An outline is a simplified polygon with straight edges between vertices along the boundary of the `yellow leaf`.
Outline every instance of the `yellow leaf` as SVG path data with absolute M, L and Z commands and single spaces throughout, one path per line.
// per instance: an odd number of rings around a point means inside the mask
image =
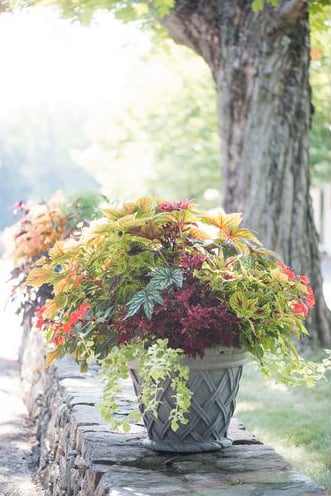
M 39 267 L 44 265 L 45 264 L 49 262 L 49 259 L 47 257 L 43 256 L 42 257 L 38 259 L 35 263 L 35 266 Z
M 212 225 L 219 228 L 221 230 L 227 232 L 232 228 L 238 228 L 242 220 L 242 213 L 235 213 L 227 214 L 223 211 L 222 211 L 214 215 L 207 215 L 201 217 L 201 221 L 206 224 Z
M 149 197 L 143 197 L 134 202 L 129 202 L 125 203 L 122 207 L 118 208 L 114 208 L 108 207 L 101 209 L 101 212 L 108 218 L 112 220 L 116 220 L 129 215 L 138 215 L 138 217 L 154 214 L 154 199 Z
M 45 309 L 43 312 L 43 318 L 46 319 L 52 319 L 54 313 L 56 313 L 58 309 L 57 305 L 55 301 L 56 300 L 47 299 L 45 303 Z
M 205 231 L 201 229 L 192 227 L 189 231 L 189 237 L 193 239 L 208 240 L 212 239 L 211 238 L 206 231 Z
M 145 224 L 130 227 L 127 231 L 128 233 L 150 240 L 158 239 L 160 237 L 161 233 L 161 229 L 151 221 L 147 221 L 143 223 Z
M 133 208 L 133 212 L 137 212 L 138 216 L 141 214 L 151 215 L 154 211 L 154 206 L 155 200 L 151 197 L 142 197 L 134 202 L 132 207 L 131 205 L 131 208 Z
M 297 285 L 296 286 L 299 291 L 301 291 L 306 294 L 308 293 L 308 289 L 305 284 L 301 283 L 297 283 Z
M 49 254 L 51 258 L 56 258 L 61 256 L 64 254 L 63 247 L 63 241 L 59 241 L 55 243 L 53 247 L 49 249 Z
M 46 283 L 48 283 L 52 284 L 56 278 L 56 274 L 54 271 L 52 266 L 45 265 L 42 267 L 37 267 L 32 270 L 29 274 L 27 278 L 27 285 L 33 286 L 35 287 L 39 287 Z
M 105 208 L 101 208 L 100 211 L 108 218 L 112 220 L 115 220 L 121 217 L 123 215 L 121 214 L 120 214 L 118 209 L 114 208 L 106 207 Z
M 258 254 L 282 261 L 281 257 L 279 255 L 272 251 L 262 247 L 258 248 L 251 245 L 249 247 L 249 251 L 254 254 Z
M 54 290 L 53 288 L 54 294 L 55 295 L 57 295 L 63 292 L 68 287 L 68 283 L 65 277 L 64 279 L 63 279 L 54 285 Z
M 170 212 L 162 212 L 155 217 L 155 221 L 159 224 L 165 224 L 169 222 L 174 223 L 178 225 L 190 224 L 197 223 L 199 219 L 197 217 L 194 213 L 189 210 L 174 210 Z
M 233 245 L 238 249 L 242 249 L 244 245 L 243 241 L 251 241 L 257 244 L 261 245 L 260 241 L 256 237 L 249 229 L 243 228 L 229 228 L 228 231 L 221 231 L 221 239 L 232 242 Z
M 288 281 L 288 276 L 283 272 L 280 269 L 276 268 L 270 271 L 271 276 L 275 279 L 279 281 L 284 281 L 282 282 Z
M 56 349 L 52 351 L 47 353 L 46 356 L 46 367 L 49 367 L 52 363 L 55 360 L 60 358 L 60 354 L 58 349 Z

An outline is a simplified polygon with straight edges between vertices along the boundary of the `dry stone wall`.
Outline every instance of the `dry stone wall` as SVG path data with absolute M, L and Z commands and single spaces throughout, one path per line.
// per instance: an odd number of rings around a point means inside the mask
M 39 446 L 39 477 L 45 489 L 45 496 L 234 496 L 321 496 L 327 494 L 303 475 L 293 471 L 289 464 L 270 447 L 259 443 L 236 419 L 232 421 L 230 435 L 234 440 L 233 446 L 213 453 L 182 455 L 167 453 L 159 454 L 142 447 L 141 440 L 146 435 L 142 424 L 134 425 L 130 434 L 112 433 L 99 415 L 98 408 L 102 387 L 97 375 L 97 367 L 92 367 L 88 374 L 81 374 L 76 364 L 68 356 L 45 371 L 44 364 L 45 349 L 41 334 L 30 326 L 30 322 L 26 322 L 24 344 L 21 355 L 22 367 L 22 380 L 25 400 L 35 421 Z M 121 415 L 125 415 L 132 407 L 134 399 L 131 384 L 123 384 L 123 392 L 119 399 Z

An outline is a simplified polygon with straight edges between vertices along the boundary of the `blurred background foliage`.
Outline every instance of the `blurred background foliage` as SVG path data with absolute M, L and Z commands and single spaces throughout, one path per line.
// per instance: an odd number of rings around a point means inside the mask
M 312 89 L 313 112 L 312 119 L 312 125 L 310 135 L 310 159 L 312 170 L 314 180 L 331 181 L 331 83 L 330 79 L 331 69 L 331 54 L 329 48 L 331 44 L 331 27 L 329 22 L 329 29 L 325 30 L 312 30 L 311 51 L 310 80 Z
M 148 194 L 174 199 L 193 198 L 205 209 L 221 203 L 220 147 L 218 134 L 214 83 L 204 62 L 185 48 L 165 40 L 155 48 L 147 32 L 141 32 L 140 26 L 122 25 L 105 12 L 95 17 L 90 26 L 83 26 L 60 18 L 57 11 L 38 8 L 15 14 L 1 14 L 0 23 L 10 26 L 11 34 L 7 36 L 7 47 L 3 70 L 7 79 L 7 90 L 0 97 L 0 104 L 4 101 L 0 114 L 0 229 L 13 222 L 11 207 L 17 200 L 41 200 L 60 188 L 68 194 L 88 190 L 99 191 L 111 200 L 120 200 Z M 327 181 L 331 175 L 330 109 L 326 102 L 330 102 L 330 54 L 327 49 L 330 39 L 330 29 L 314 31 L 312 42 L 311 80 L 314 109 L 310 143 L 312 173 L 316 180 Z M 15 49 L 13 39 L 19 32 L 22 40 Z

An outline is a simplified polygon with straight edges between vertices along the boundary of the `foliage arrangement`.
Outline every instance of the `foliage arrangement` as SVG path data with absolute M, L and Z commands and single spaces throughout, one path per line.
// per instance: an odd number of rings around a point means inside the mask
M 14 299 L 20 296 L 21 303 L 18 307 L 18 312 L 26 308 L 26 304 L 34 306 L 43 302 L 45 298 L 52 296 L 52 287 L 47 284 L 43 285 L 36 291 L 25 285 L 26 277 L 34 266 L 35 262 L 43 256 L 47 257 L 48 251 L 57 241 L 66 239 L 76 228 L 77 222 L 87 223 L 88 219 L 97 215 L 97 204 L 100 200 L 96 194 L 87 194 L 68 199 L 59 192 L 47 200 L 38 203 L 30 202 L 25 203 L 20 201 L 14 205 L 15 214 L 20 216 L 20 220 L 13 226 L 13 248 L 12 255 L 14 268 L 12 272 L 13 288 L 12 295 Z
M 138 361 L 144 377 L 143 405 L 156 412 L 158 387 L 161 379 L 171 375 L 178 402 L 176 410 L 171 413 L 174 429 L 185 420 L 184 414 L 190 403 L 190 392 L 186 386 L 188 372 L 179 359 L 184 355 L 202 357 L 206 349 L 214 346 L 241 347 L 257 357 L 265 374 L 276 368 L 275 363 L 280 362 L 279 379 L 290 384 L 302 379 L 309 384 L 323 375 L 324 366 L 305 362 L 298 354 L 292 340 L 309 334 L 303 323 L 314 302 L 314 297 L 307 278 L 303 275 L 297 275 L 282 263 L 275 254 L 263 248 L 254 234 L 248 228 L 240 227 L 241 213 L 209 215 L 199 212 L 189 200 L 175 202 L 159 201 L 152 198 L 142 198 L 115 208 L 104 208 L 102 217 L 81 228 L 80 235 L 55 243 L 46 257 L 41 257 L 28 277 L 28 284 L 37 287 L 48 284 L 53 286 L 53 295 L 37 313 L 36 327 L 44 329 L 51 348 L 48 357 L 49 362 L 70 352 L 84 369 L 96 358 L 102 362 L 107 377 L 104 411 L 114 412 L 119 379 L 128 375 L 127 361 Z

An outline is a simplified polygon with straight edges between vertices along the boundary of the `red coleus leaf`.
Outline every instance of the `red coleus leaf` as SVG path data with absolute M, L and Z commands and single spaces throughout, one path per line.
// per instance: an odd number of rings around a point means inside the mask
M 118 344 L 128 343 L 134 337 L 138 337 L 152 341 L 159 338 L 167 338 L 171 347 L 176 348 L 182 348 L 189 356 L 203 355 L 204 350 L 216 344 L 231 346 L 239 346 L 239 320 L 231 311 L 226 303 L 217 302 L 209 296 L 204 285 L 199 285 L 196 279 L 192 278 L 185 281 L 184 287 L 163 291 L 162 296 L 164 304 L 155 306 L 151 319 L 147 319 L 141 311 L 129 318 L 124 319 L 125 313 L 119 313 L 117 322 L 114 323 Z

